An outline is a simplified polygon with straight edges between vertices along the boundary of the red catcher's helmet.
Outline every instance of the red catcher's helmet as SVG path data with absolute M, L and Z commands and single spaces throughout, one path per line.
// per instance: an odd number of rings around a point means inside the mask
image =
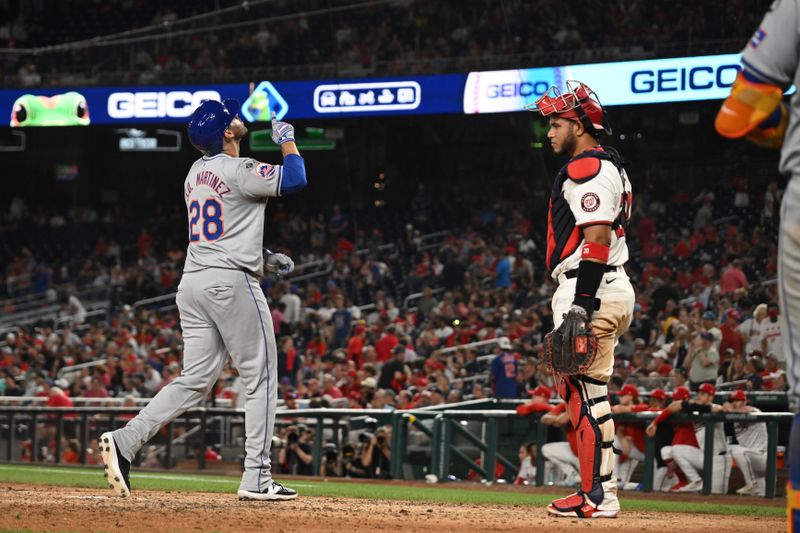
M 558 117 L 581 122 L 587 131 L 596 134 L 603 132 L 609 136 L 612 131 L 602 106 L 595 92 L 585 84 L 579 81 L 568 80 L 566 84 L 566 90 L 563 94 L 554 84 L 529 109 L 535 108 L 544 117 L 554 115 Z

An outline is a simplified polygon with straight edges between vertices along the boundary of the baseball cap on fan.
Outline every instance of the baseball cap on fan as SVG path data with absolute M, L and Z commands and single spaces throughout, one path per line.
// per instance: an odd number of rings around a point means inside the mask
M 708 383 L 704 383 L 699 386 L 698 391 L 698 392 L 705 393 L 709 394 L 713 396 L 716 394 L 716 389 L 713 384 Z
M 653 390 L 652 390 L 650 394 L 650 398 L 652 399 L 663 400 L 667 400 L 667 395 L 666 393 L 663 389 L 657 388 Z
M 631 395 L 635 398 L 639 398 L 639 393 L 637 387 L 632 384 L 626 384 L 621 388 L 619 392 L 619 396 Z
M 683 386 L 680 386 L 675 389 L 672 396 L 673 400 L 677 401 L 686 400 L 691 397 L 691 393 L 687 387 Z
M 732 401 L 746 401 L 747 399 L 745 391 L 741 390 L 736 390 L 729 396 L 729 400 Z

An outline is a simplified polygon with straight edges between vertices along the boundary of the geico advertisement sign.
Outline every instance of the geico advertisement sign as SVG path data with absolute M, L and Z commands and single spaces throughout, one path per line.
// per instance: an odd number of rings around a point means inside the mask
M 520 111 L 525 105 L 532 104 L 553 85 L 563 88 L 567 80 L 579 80 L 589 85 L 597 94 L 604 105 L 627 105 L 717 99 L 725 98 L 740 68 L 740 54 L 609 63 L 470 73 L 466 82 L 463 100 L 465 114 Z
M 206 100 L 221 100 L 220 93 L 214 90 L 186 91 L 155 92 L 148 91 L 132 92 L 115 92 L 110 94 L 107 101 L 107 111 L 110 118 L 115 119 L 152 118 L 187 118 L 198 105 Z

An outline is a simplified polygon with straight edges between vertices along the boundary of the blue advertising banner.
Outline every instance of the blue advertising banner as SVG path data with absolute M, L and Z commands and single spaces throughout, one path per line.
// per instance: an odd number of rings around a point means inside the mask
M 740 68 L 740 54 L 721 55 L 479 72 L 460 74 L 361 79 L 330 81 L 257 82 L 219 85 L 56 89 L 0 90 L 0 113 L 10 116 L 11 127 L 186 122 L 193 109 L 206 99 L 237 98 L 242 104 L 241 116 L 248 122 L 267 122 L 274 111 L 278 118 L 303 119 L 392 115 L 518 112 L 533 103 L 553 85 L 563 87 L 568 79 L 586 82 L 599 96 L 603 104 L 611 106 L 722 99 L 726 96 Z
M 237 98 L 242 104 L 241 116 L 248 122 L 269 121 L 273 110 L 279 119 L 287 116 L 293 119 L 411 114 L 461 113 L 461 97 L 467 74 L 327 82 L 309 81 L 219 85 L 58 89 L 0 90 L 0 112 L 9 113 L 11 127 L 38 126 L 67 126 L 72 125 L 186 122 L 193 109 L 206 99 Z

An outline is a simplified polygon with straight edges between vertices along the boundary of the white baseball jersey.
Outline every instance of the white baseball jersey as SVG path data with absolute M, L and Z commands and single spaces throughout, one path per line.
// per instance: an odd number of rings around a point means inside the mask
M 611 224 L 618 219 L 622 211 L 630 209 L 631 187 L 630 182 L 624 169 L 620 173 L 611 161 L 601 159 L 599 172 L 592 178 L 583 182 L 566 179 L 563 185 L 562 193 L 575 219 L 575 227 L 580 233 L 580 228 L 596 224 Z M 622 266 L 627 262 L 629 255 L 624 233 L 612 231 L 609 256 L 607 264 L 613 266 Z M 574 250 L 554 268 L 551 275 L 555 280 L 562 273 L 578 268 L 581 258 L 583 240 L 581 236 Z M 627 193 L 628 202 L 623 202 L 623 193 Z M 553 228 L 556 233 L 558 228 Z
M 765 356 L 773 353 L 777 356 L 777 360 L 781 362 L 786 360 L 786 354 L 784 353 L 781 335 L 782 331 L 781 321 L 772 322 L 770 318 L 763 320 L 761 330 L 762 340 L 766 340 L 766 351 Z
M 190 169 L 184 183 L 184 196 L 189 218 L 189 242 L 184 272 L 193 272 L 211 267 L 244 270 L 260 276 L 263 266 L 263 242 L 266 198 L 280 196 L 283 166 L 262 163 L 250 158 L 235 158 L 222 153 L 211 157 L 205 156 L 197 160 Z
M 727 445 L 725 437 L 724 426 L 722 422 L 716 423 L 714 428 L 713 451 L 714 455 L 718 455 L 727 450 Z M 704 450 L 705 440 L 705 422 L 694 423 L 695 433 L 699 446 L 699 450 Z
M 767 436 L 766 423 L 752 423 L 736 422 L 734 426 L 735 435 L 739 445 L 750 450 L 766 453 L 767 449 Z M 753 413 L 761 413 L 759 409 L 753 407 Z
M 761 335 L 761 331 L 765 322 L 764 318 L 760 323 L 751 317 L 745 321 L 736 328 L 736 331 L 748 338 L 745 347 L 745 353 L 750 354 L 755 350 L 760 350 Z

